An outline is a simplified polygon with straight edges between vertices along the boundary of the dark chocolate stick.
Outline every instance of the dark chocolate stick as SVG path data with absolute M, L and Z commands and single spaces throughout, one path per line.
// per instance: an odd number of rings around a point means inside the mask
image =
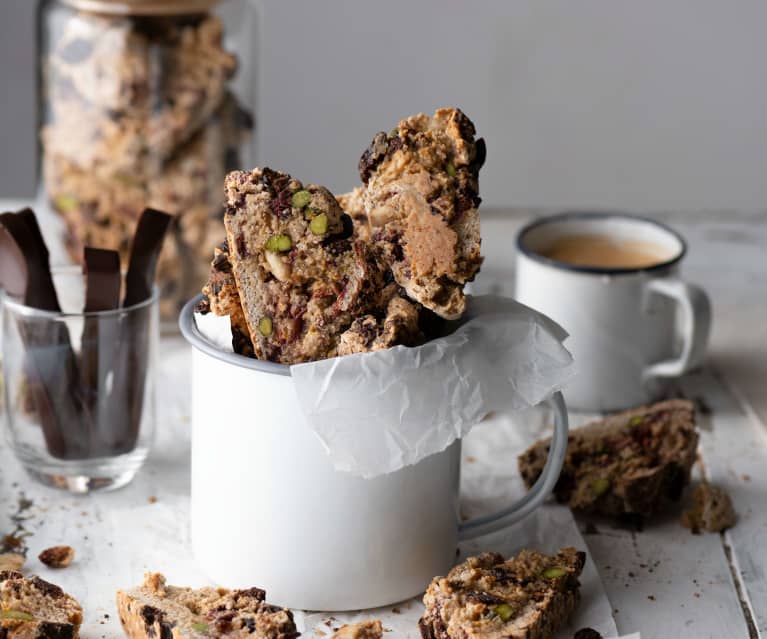
M 81 393 L 77 363 L 66 324 L 46 318 L 17 318 L 18 329 L 25 346 L 25 370 L 30 389 L 34 397 L 49 454 L 62 459 L 80 459 L 88 456 L 88 413 Z M 48 311 L 61 311 L 50 271 L 48 251 L 33 212 L 28 208 L 16 214 L 8 213 L 0 214 L 0 226 L 4 228 L 3 262 L 13 266 L 0 276 L 5 289 L 26 305 Z
M 95 418 L 92 424 L 91 441 L 91 454 L 95 457 L 109 454 L 109 450 L 104 449 L 101 432 L 106 428 L 112 428 L 111 409 L 111 389 L 107 387 L 108 376 L 114 365 L 118 341 L 120 318 L 118 314 L 107 316 L 84 316 L 80 364 L 81 381 L 90 411 Z M 83 266 L 86 281 L 84 313 L 114 310 L 119 307 L 121 282 L 120 260 L 118 251 L 85 247 Z
M 145 385 L 151 345 L 151 320 L 153 309 L 148 306 L 133 311 L 122 319 L 120 333 L 120 349 L 115 364 L 113 387 L 123 393 L 124 400 L 113 403 L 113 422 L 116 426 L 110 444 L 114 453 L 127 453 L 134 449 L 138 438 L 143 411 Z M 173 218 L 165 213 L 147 207 L 140 218 L 133 241 L 126 280 L 126 291 L 123 304 L 125 308 L 141 303 L 151 297 L 155 278 L 156 265 L 165 235 Z M 115 419 L 119 413 L 123 418 Z
M 146 300 L 152 293 L 154 282 L 157 262 L 166 232 L 173 218 L 166 213 L 147 207 L 139 220 L 133 241 L 126 280 L 126 292 L 123 306 L 128 307 Z

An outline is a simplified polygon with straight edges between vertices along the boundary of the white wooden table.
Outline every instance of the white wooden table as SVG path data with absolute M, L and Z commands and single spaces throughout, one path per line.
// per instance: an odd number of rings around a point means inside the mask
M 767 257 L 767 215 L 674 215 L 663 217 L 689 239 L 691 250 L 683 275 L 705 286 L 714 298 L 715 326 L 708 366 L 679 383 L 679 392 L 699 402 L 703 462 L 696 470 L 731 491 L 740 519 L 736 527 L 722 535 L 692 535 L 671 516 L 648 524 L 640 531 L 618 528 L 612 523 L 591 518 L 579 518 L 582 533 L 604 583 L 620 632 L 641 631 L 644 638 L 732 638 L 767 637 L 767 460 L 767 393 L 763 393 L 767 376 Z M 111 602 L 115 584 L 129 585 L 153 565 L 137 565 L 143 555 L 162 556 L 166 566 L 172 566 L 175 582 L 194 581 L 187 529 L 189 442 L 189 350 L 179 337 L 162 340 L 159 437 L 146 467 L 129 487 L 114 493 L 77 498 L 30 482 L 3 443 L 0 447 L 0 534 L 21 532 L 30 551 L 28 569 L 68 587 L 87 606 L 84 639 L 122 637 Z M 487 262 L 475 290 L 511 293 L 514 232 L 532 211 L 486 213 L 482 226 Z M 65 571 L 53 574 L 34 558 L 44 547 L 64 542 L 77 547 L 77 563 Z M 573 416 L 574 424 L 586 416 Z

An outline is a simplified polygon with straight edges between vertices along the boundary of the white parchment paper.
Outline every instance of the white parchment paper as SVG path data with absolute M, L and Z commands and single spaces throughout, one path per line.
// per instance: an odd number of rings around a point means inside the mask
M 380 352 L 359 354 L 293 366 L 291 370 L 299 403 L 311 427 L 323 443 L 336 469 L 368 478 L 395 471 L 444 449 L 456 439 L 464 436 L 488 413 L 520 410 L 537 404 L 564 386 L 574 373 L 572 357 L 562 344 L 567 333 L 550 319 L 510 299 L 494 296 L 469 297 L 468 311 L 461 325 L 449 335 L 416 348 L 397 347 Z

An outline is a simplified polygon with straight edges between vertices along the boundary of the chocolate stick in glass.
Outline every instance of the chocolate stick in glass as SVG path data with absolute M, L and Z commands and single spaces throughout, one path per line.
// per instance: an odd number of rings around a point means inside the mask
M 119 351 L 115 362 L 113 385 L 116 392 L 123 392 L 124 402 L 117 402 L 115 408 L 122 416 L 115 413 L 116 422 L 121 425 L 114 430 L 110 443 L 113 454 L 129 452 L 134 448 L 138 437 L 143 412 L 146 377 L 149 362 L 151 317 L 152 307 L 148 306 L 126 315 L 122 318 L 120 329 Z M 145 301 L 152 296 L 157 262 L 165 235 L 172 219 L 170 215 L 147 207 L 139 220 L 133 241 L 127 274 L 123 307 L 127 308 Z
M 80 364 L 81 380 L 91 413 L 94 417 L 91 435 L 90 454 L 94 457 L 111 454 L 109 450 L 103 443 L 105 439 L 102 430 L 113 428 L 112 423 L 120 409 L 113 405 L 112 394 L 113 389 L 109 383 L 109 374 L 114 365 L 119 334 L 120 318 L 119 314 L 97 316 L 92 314 L 117 309 L 120 303 L 121 275 L 120 260 L 118 251 L 85 247 L 83 265 L 86 288 Z
M 88 456 L 90 415 L 81 392 L 77 360 L 71 345 L 69 333 L 65 324 L 32 317 L 19 320 L 19 328 L 26 350 L 25 374 L 39 414 L 47 449 L 52 456 L 62 459 L 80 459 Z M 49 255 L 34 214 L 29 208 L 17 213 L 0 214 L 0 226 L 2 230 L 0 245 L 3 255 L 2 285 L 8 294 L 15 297 L 27 306 L 45 311 L 61 312 L 49 265 Z

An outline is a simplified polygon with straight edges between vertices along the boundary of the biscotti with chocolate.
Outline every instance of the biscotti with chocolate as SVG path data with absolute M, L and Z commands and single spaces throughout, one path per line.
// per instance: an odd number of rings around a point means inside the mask
M 444 577 L 436 577 L 429 586 L 424 597 L 425 612 L 419 623 L 422 639 L 550 639 L 571 614 L 579 599 L 579 577 L 585 562 L 585 554 L 572 548 L 564 548 L 554 555 L 547 555 L 534 550 L 524 550 L 517 556 L 506 560 L 499 553 L 483 553 L 456 566 Z
M 82 621 L 82 609 L 79 603 L 59 587 L 35 576 L 25 578 L 21 573 L 14 571 L 0 571 L 0 636 L 4 639 L 77 639 Z
M 226 202 L 225 224 L 232 270 L 257 358 L 290 364 L 323 359 L 334 356 L 340 334 L 350 327 L 354 318 L 373 312 L 378 307 L 388 272 L 365 243 L 352 237 L 352 223 L 331 193 L 322 186 L 302 183 L 289 175 L 266 168 L 249 172 L 237 171 L 229 174 L 225 180 Z
M 677 501 L 689 479 L 692 466 L 695 460 L 698 438 L 695 422 L 694 404 L 685 400 L 671 400 L 615 414 L 570 431 L 566 458 L 554 492 L 558 501 L 566 503 L 574 510 L 599 513 L 612 516 L 627 515 L 650 515 L 661 510 L 668 501 Z M 519 471 L 528 487 L 534 483 L 542 472 L 548 454 L 550 438 L 536 443 L 518 458 Z
M 199 639 L 225 637 L 229 639 L 294 639 L 298 635 L 291 611 L 265 603 L 265 592 L 260 589 L 232 590 L 208 587 L 196 589 L 166 585 L 165 577 L 158 573 L 148 573 L 142 586 L 117 593 L 117 606 L 120 620 L 129 639 Z
M 404 119 L 389 133 L 379 132 L 360 158 L 359 171 L 365 187 L 362 193 L 371 242 L 382 252 L 398 284 L 404 288 L 408 296 L 445 319 L 458 319 L 463 313 L 466 305 L 463 289 L 466 282 L 473 279 L 481 266 L 478 175 L 485 158 L 485 142 L 481 139 L 475 141 L 475 127 L 467 116 L 455 108 L 438 109 L 432 117 L 421 114 Z M 351 208 L 355 198 L 348 198 L 347 205 Z

